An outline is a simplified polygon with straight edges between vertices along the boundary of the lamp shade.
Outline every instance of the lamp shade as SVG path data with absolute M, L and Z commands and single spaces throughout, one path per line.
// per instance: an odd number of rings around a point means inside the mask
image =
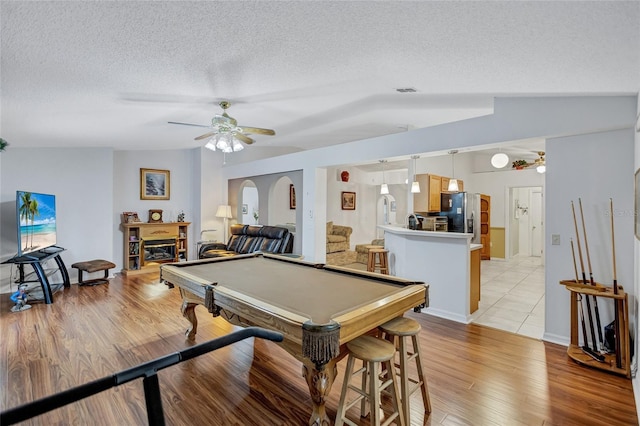
M 216 212 L 216 217 L 223 218 L 232 218 L 231 206 L 227 205 L 219 205 Z
M 382 183 L 384 184 L 381 184 L 380 194 L 383 195 L 389 194 L 389 189 L 387 184 L 386 183 Z
M 415 181 L 413 181 L 411 187 L 411 193 L 420 193 L 420 187 L 419 182 Z
M 541 174 L 546 172 L 546 167 L 543 163 L 542 165 L 537 166 L 536 171 Z
M 505 167 L 508 163 L 509 161 L 509 157 L 504 153 L 499 152 L 493 155 L 491 159 L 491 163 L 493 167 L 497 168 L 501 168 Z
M 449 180 L 448 191 L 451 192 L 459 192 L 459 188 L 457 179 L 453 179 L 453 178 Z

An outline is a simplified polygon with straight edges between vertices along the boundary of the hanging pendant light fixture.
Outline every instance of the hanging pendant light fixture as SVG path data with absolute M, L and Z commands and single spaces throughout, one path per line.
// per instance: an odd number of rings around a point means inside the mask
M 452 150 L 448 152 L 451 156 L 452 160 L 452 177 L 449 182 L 448 189 L 449 192 L 459 192 L 459 188 L 457 179 L 455 179 L 454 154 L 458 153 L 458 150 Z
M 421 157 L 418 155 L 414 155 L 410 157 L 413 159 L 413 181 L 411 187 L 411 193 L 420 193 L 420 188 L 419 183 L 416 179 L 416 160 Z
M 385 166 L 384 166 L 387 161 L 388 160 L 379 160 L 382 165 L 382 182 L 380 190 L 380 195 L 385 195 L 389 194 L 389 190 L 388 186 L 385 181 L 385 173 L 384 175 L 385 170 Z

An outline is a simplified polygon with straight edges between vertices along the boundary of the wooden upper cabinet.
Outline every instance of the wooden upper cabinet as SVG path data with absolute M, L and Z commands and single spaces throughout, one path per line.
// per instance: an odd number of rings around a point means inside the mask
M 429 174 L 416 174 L 416 180 L 420 183 L 421 192 L 413 194 L 414 196 L 414 206 L 413 210 L 416 212 L 440 212 L 441 176 Z
M 446 177 L 441 177 L 441 192 L 445 192 L 444 193 L 448 192 L 448 187 L 450 182 L 450 178 Z
M 440 176 L 433 175 L 429 175 L 429 193 L 428 212 L 441 212 L 441 185 L 442 185 Z
M 450 178 L 431 174 L 419 174 L 415 176 L 420 185 L 421 191 L 422 192 L 414 194 L 414 212 L 441 212 L 441 193 L 449 193 L 448 188 Z M 463 184 L 462 180 L 458 180 L 459 190 L 463 191 Z

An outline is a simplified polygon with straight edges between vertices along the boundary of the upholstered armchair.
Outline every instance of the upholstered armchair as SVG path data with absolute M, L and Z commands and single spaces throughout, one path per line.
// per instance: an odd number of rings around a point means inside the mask
M 346 251 L 350 249 L 350 236 L 352 232 L 352 228 L 347 226 L 336 225 L 331 222 L 327 222 L 326 231 L 326 254 L 337 252 Z

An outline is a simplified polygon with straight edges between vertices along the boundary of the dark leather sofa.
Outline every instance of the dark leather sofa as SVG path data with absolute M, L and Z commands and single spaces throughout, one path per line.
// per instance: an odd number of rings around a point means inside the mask
M 273 226 L 257 226 L 251 225 L 237 224 L 231 226 L 231 235 L 227 243 L 211 243 L 202 245 L 199 249 L 198 256 L 201 259 L 207 258 L 224 257 L 257 252 L 262 252 L 279 254 L 292 252 L 293 244 L 293 235 L 285 228 Z

